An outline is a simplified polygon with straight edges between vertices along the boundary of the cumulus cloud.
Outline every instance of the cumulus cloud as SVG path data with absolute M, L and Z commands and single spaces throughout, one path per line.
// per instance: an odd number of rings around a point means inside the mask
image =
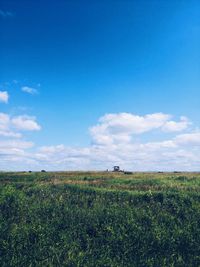
M 9 115 L 4 113 L 0 113 L 0 130 L 4 130 L 8 128 L 10 121 L 10 116 Z
M 86 170 L 90 169 L 103 170 L 110 168 L 115 165 L 119 165 L 123 168 L 130 170 L 144 171 L 161 170 L 165 171 L 182 170 L 198 170 L 200 162 L 199 158 L 200 154 L 200 150 L 193 143 L 193 146 L 186 146 L 176 141 L 181 137 L 179 135 L 171 140 L 164 140 L 159 142 L 127 143 L 112 144 L 108 146 L 96 145 L 92 145 L 88 147 L 67 147 L 63 145 L 40 147 L 34 155 L 34 159 L 39 162 L 43 166 L 52 170 L 70 170 Z
M 38 147 L 33 148 L 34 144 L 31 142 L 20 140 L 8 135 L 8 140 L 0 141 L 0 168 L 7 166 L 11 166 L 16 169 L 22 169 L 21 166 L 27 169 L 39 170 L 44 168 L 48 170 L 100 170 L 109 169 L 116 164 L 127 170 L 148 171 L 154 171 L 158 170 L 169 171 L 178 170 L 195 171 L 199 170 L 200 162 L 200 131 L 193 131 L 187 126 L 192 125 L 187 118 L 181 117 L 179 121 L 172 120 L 172 116 L 168 114 L 160 113 L 149 114 L 142 116 L 129 113 L 119 113 L 117 114 L 107 114 L 99 119 L 98 124 L 90 128 L 90 132 L 92 140 L 92 144 L 84 147 L 66 146 L 63 144 Z M 17 130 L 39 130 L 40 128 L 34 117 L 24 116 L 10 117 L 9 115 L 0 113 L 0 131 L 7 132 L 11 129 L 10 125 Z M 143 134 L 151 131 L 156 131 L 155 139 L 159 131 L 159 140 L 151 140 L 152 135 L 150 133 L 148 142 L 146 134 L 144 139 Z M 165 134 L 169 132 L 172 134 Z
M 34 164 L 37 165 L 37 162 L 33 159 L 31 157 L 31 153 L 26 151 L 34 146 L 33 142 L 31 142 L 20 140 L 12 140 L 9 139 L 7 140 L 0 141 L 0 170 L 5 170 L 9 171 L 18 170 L 24 170 L 24 168 L 29 169 L 30 164 Z
M 22 137 L 22 134 L 21 133 L 11 132 L 13 131 L 9 131 L 5 130 L 7 131 L 1 131 L 0 129 L 0 136 L 7 137 L 11 137 L 18 138 Z
M 0 113 L 0 136 L 9 137 L 13 137 L 20 138 L 22 135 L 20 131 L 37 131 L 41 129 L 41 127 L 37 122 L 35 117 L 33 117 L 25 115 L 11 117 L 11 116 L 5 113 Z
M 165 132 L 179 132 L 184 130 L 188 128 L 188 127 L 191 123 L 188 119 L 188 118 L 183 116 L 181 117 L 179 122 L 171 121 L 173 120 L 168 121 L 163 125 L 162 130 Z
M 18 138 L 22 136 L 21 135 L 20 133 L 13 132 L 10 128 L 10 117 L 9 115 L 4 113 L 0 113 L 0 136 L 9 137 L 14 137 Z
M 199 146 L 200 146 L 200 132 L 194 132 L 192 133 L 182 134 L 175 137 L 174 140 L 176 144 L 181 145 Z
M 29 94 L 34 95 L 38 94 L 38 90 L 37 89 L 26 86 L 25 86 L 21 88 L 22 91 Z
M 94 143 L 101 144 L 110 144 L 116 142 L 130 142 L 133 135 L 137 135 L 145 133 L 153 130 L 160 129 L 166 132 L 171 132 L 182 131 L 187 128 L 190 123 L 186 117 L 181 117 L 180 122 L 176 122 L 171 119 L 171 115 L 167 114 L 161 113 L 148 114 L 144 116 L 141 116 L 129 113 L 120 113 L 116 114 L 107 114 L 99 119 L 99 124 L 96 125 L 90 128 L 90 132 Z
M 37 153 L 37 158 L 43 161 L 46 166 L 50 164 L 56 168 L 56 166 L 63 167 L 67 169 L 104 169 L 109 168 L 117 163 L 127 169 L 148 171 L 149 170 L 173 170 L 179 168 L 183 170 L 194 170 L 198 168 L 200 162 L 196 155 L 200 155 L 200 148 L 198 151 L 197 146 L 200 142 L 200 132 L 175 135 L 172 139 L 165 139 L 161 141 L 140 142 L 136 139 L 131 137 L 141 136 L 144 133 L 159 129 L 161 136 L 167 132 L 175 133 L 185 130 L 191 124 L 186 117 L 181 117 L 178 122 L 172 120 L 172 115 L 161 113 L 148 114 L 143 116 L 127 113 L 120 113 L 118 114 L 107 114 L 99 119 L 99 123 L 89 129 L 93 141 L 91 146 L 82 148 L 66 147 L 63 145 L 44 147 L 40 148 Z
M 34 143 L 33 145 L 33 142 L 20 140 L 3 140 L 5 141 L 0 141 L 0 149 L 6 148 L 19 149 L 25 149 L 33 147 Z
M 7 103 L 8 103 L 9 95 L 7 91 L 0 91 L 0 102 Z
M 61 152 L 65 150 L 65 146 L 63 145 L 57 145 L 55 146 L 44 146 L 39 149 L 39 151 L 46 154 L 50 154 L 57 153 Z
M 38 162 L 36 159 L 35 153 L 29 151 L 34 147 L 34 143 L 23 139 L 24 131 L 37 131 L 41 129 L 41 127 L 37 122 L 35 117 L 27 116 L 28 115 L 12 116 L 8 114 L 0 112 L 0 170 L 6 170 L 10 171 L 17 170 L 22 170 L 25 168 L 29 169 L 29 166 L 32 165 L 37 166 Z M 22 134 L 23 131 L 23 136 Z
M 32 117 L 25 115 L 21 116 L 17 116 L 12 118 L 11 121 L 12 125 L 16 128 L 20 130 L 35 131 L 37 131 L 41 129 L 41 126 L 36 122 L 36 118 L 34 117 Z

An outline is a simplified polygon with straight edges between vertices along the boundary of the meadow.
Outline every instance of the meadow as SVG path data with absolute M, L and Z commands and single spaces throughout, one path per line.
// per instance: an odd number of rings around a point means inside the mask
M 90 172 L 8 173 L 1 172 L 0 177 L 0 267 L 7 267 L 15 266 L 30 267 L 44 266 L 95 267 L 200 267 L 200 173 L 135 173 L 127 175 L 122 173 L 104 172 Z

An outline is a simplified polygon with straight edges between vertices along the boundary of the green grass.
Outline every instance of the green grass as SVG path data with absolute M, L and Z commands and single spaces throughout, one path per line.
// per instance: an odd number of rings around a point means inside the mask
M 169 267 L 200 267 L 200 173 L 135 173 L 131 175 L 125 175 L 121 173 L 93 172 L 67 172 L 62 173 L 0 173 L 0 266 L 4 267 L 15 266 L 39 266 L 43 267 L 50 266 L 127 267 Z

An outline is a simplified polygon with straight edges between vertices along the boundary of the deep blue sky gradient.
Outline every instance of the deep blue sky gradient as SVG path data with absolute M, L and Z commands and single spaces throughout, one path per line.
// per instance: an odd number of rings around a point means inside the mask
M 17 113 L 22 113 L 20 107 L 28 107 L 24 113 L 36 116 L 43 129 L 40 133 L 30 134 L 38 145 L 45 145 L 62 143 L 68 145 L 84 145 L 89 142 L 88 127 L 97 123 L 98 118 L 106 113 L 129 112 L 142 115 L 148 113 L 161 112 L 168 113 L 178 116 L 183 115 L 187 116 L 196 124 L 200 124 L 200 1 L 163 1 L 65 1 L 1 0 L 0 10 L 12 12 L 13 16 L 5 18 L 0 17 L 0 80 L 1 88 L 9 91 L 11 97 L 9 105 L 1 106 L 1 111 Z M 27 95 L 20 91 L 21 86 L 28 86 L 40 89 L 40 94 L 36 96 Z M 17 85 L 12 81 L 17 80 Z

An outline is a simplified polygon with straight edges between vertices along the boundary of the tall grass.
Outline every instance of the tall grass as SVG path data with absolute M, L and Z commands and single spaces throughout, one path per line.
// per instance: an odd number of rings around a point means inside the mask
M 10 174 L 0 174 L 0 266 L 4 267 L 13 266 L 56 266 L 127 267 L 159 267 L 177 266 L 184 267 L 200 267 L 200 211 L 199 176 L 194 174 L 166 174 L 162 176 L 157 174 L 147 174 L 135 174 L 130 177 L 120 175 L 100 173 L 74 173 L 74 178 L 71 173 L 23 174 Z M 146 189 L 143 188 L 146 182 Z

